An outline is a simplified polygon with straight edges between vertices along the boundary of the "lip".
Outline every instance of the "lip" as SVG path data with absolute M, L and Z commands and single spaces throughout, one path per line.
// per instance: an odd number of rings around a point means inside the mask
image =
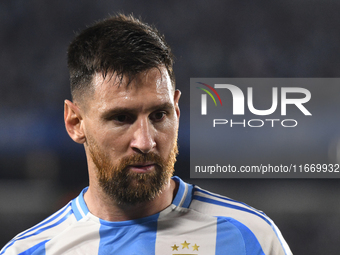
M 146 173 L 154 170 L 155 166 L 155 163 L 151 162 L 145 162 L 147 163 L 134 164 L 129 166 L 129 169 L 134 172 L 141 173 Z

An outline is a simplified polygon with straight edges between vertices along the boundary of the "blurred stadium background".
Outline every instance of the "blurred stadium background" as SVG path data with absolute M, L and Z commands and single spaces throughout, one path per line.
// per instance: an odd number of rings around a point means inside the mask
M 276 223 L 295 254 L 338 254 L 340 227 L 339 179 L 247 179 L 189 180 L 189 87 L 190 77 L 340 77 L 340 2 L 332 0 L 216 1 L 189 0 L 155 1 L 62 0 L 56 1 L 28 0 L 1 0 L 0 5 L 0 154 L 0 243 L 1 247 L 16 234 L 41 220 L 76 196 L 87 183 L 87 167 L 82 146 L 76 144 L 68 137 L 63 125 L 63 99 L 70 98 L 66 60 L 67 47 L 75 32 L 115 12 L 134 13 L 148 23 L 153 24 L 164 34 L 176 56 L 175 70 L 178 88 L 182 90 L 181 107 L 181 124 L 179 136 L 180 154 L 175 173 L 189 182 L 247 203 L 266 212 Z M 313 158 L 322 155 L 332 161 L 337 153 L 340 132 L 338 125 L 324 125 L 322 130 L 309 129 L 305 132 L 319 145 L 319 150 L 301 150 L 301 156 Z M 322 102 L 313 101 L 320 109 L 337 120 L 339 110 L 324 102 L 340 99 L 339 93 L 332 93 L 333 98 L 323 98 Z M 241 157 L 247 163 L 247 156 L 235 154 L 231 157 Z M 285 146 L 279 153 L 285 154 Z M 321 94 L 326 88 L 320 88 Z

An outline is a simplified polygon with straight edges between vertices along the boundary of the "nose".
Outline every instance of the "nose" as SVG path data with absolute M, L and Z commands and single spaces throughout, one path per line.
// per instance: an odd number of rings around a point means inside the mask
M 136 125 L 131 143 L 131 145 L 132 149 L 139 152 L 144 154 L 150 152 L 156 145 L 156 143 L 154 137 L 154 131 L 152 125 L 149 120 L 148 118 L 140 118 L 142 119 L 136 121 L 135 124 Z

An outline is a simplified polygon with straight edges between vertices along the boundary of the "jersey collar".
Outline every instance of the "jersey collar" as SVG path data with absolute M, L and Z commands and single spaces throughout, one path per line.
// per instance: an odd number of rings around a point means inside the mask
M 72 205 L 72 209 L 77 220 L 78 221 L 85 217 L 89 212 L 89 211 L 86 204 L 84 200 L 84 195 L 88 189 L 88 187 L 87 187 L 83 189 L 79 195 L 79 196 L 72 200 L 71 207 Z
M 172 203 L 174 205 L 180 207 L 188 208 L 190 205 L 192 198 L 193 185 L 186 183 L 178 177 L 176 176 L 172 177 L 172 178 L 175 182 L 179 184 L 179 187 L 176 195 Z
M 179 184 L 179 187 L 176 195 L 172 203 L 174 205 L 180 207 L 188 208 L 191 202 L 192 198 L 193 185 L 188 184 L 186 183 L 178 177 L 176 176 L 175 176 L 171 179 L 175 181 L 175 182 Z M 77 220 L 78 221 L 84 218 L 89 212 L 89 210 L 84 200 L 84 195 L 88 189 L 88 186 L 81 191 L 81 192 L 78 197 L 72 200 L 71 204 L 72 208 L 72 209 Z

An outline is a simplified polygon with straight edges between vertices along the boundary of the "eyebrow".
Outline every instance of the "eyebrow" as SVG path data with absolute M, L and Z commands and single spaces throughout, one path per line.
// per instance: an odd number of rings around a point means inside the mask
M 140 108 L 132 107 L 114 107 L 116 108 L 109 109 L 103 112 L 102 115 L 103 118 L 109 118 L 112 116 L 116 115 L 129 113 L 130 114 L 137 114 L 139 110 L 138 109 Z M 147 112 L 152 112 L 157 110 L 161 110 L 170 111 L 174 108 L 173 104 L 167 102 L 162 104 L 161 104 L 150 107 L 145 110 Z

